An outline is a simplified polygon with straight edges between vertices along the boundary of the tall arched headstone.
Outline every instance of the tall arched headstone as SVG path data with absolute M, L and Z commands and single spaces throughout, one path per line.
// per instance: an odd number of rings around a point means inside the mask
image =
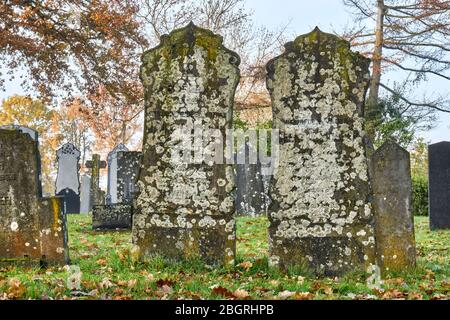
M 80 195 L 79 166 L 79 161 L 81 154 L 79 150 L 71 143 L 67 143 L 57 150 L 57 157 L 58 169 L 56 181 L 56 195 L 64 197 L 64 203 L 65 213 L 69 213 L 76 214 L 80 213 Z
M 291 266 L 303 266 L 320 275 L 339 275 L 345 272 L 364 268 L 375 262 L 375 243 L 369 184 L 367 159 L 364 140 L 363 104 L 369 80 L 369 60 L 350 50 L 349 43 L 333 35 L 324 33 L 317 28 L 313 32 L 299 37 L 286 45 L 285 53 L 267 63 L 268 74 L 267 85 L 273 104 L 274 129 L 279 130 L 279 164 L 274 174 L 270 189 L 271 202 L 269 209 L 270 229 L 270 264 L 284 268 Z
M 39 153 L 37 140 L 27 132 L 13 128 L 11 129 L 0 129 L 0 264 L 7 263 L 23 263 L 30 264 L 51 263 L 64 264 L 68 263 L 67 233 L 65 216 L 62 209 L 62 202 L 60 197 L 42 198 L 39 175 L 40 171 Z
M 180 159 L 175 156 L 181 141 L 193 140 L 194 126 L 205 132 L 211 129 L 225 137 L 226 130 L 232 128 L 232 112 L 235 92 L 239 79 L 239 57 L 233 52 L 223 47 L 221 37 L 207 30 L 199 28 L 191 23 L 187 27 L 173 31 L 170 35 L 162 37 L 160 46 L 145 52 L 142 59 L 141 76 L 145 90 L 145 124 L 142 162 L 138 182 L 139 193 L 136 198 L 136 210 L 133 220 L 133 243 L 139 248 L 142 258 L 157 254 L 170 258 L 201 257 L 209 264 L 222 264 L 234 261 L 235 253 L 235 239 L 234 202 L 233 194 L 234 186 L 234 174 L 232 165 L 210 161 L 203 161 L 199 154 L 215 144 L 213 140 L 194 141 L 195 148 L 184 154 L 184 158 Z M 216 149 L 225 153 L 223 145 Z

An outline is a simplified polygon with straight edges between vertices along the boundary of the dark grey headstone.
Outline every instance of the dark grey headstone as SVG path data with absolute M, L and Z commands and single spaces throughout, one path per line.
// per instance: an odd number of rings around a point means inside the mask
M 47 263 L 52 263 L 64 264 L 68 263 L 67 233 L 65 216 L 62 209 L 63 208 L 62 199 L 58 197 L 48 198 L 41 198 L 41 189 L 39 176 L 40 168 L 38 142 L 27 133 L 13 129 L 0 130 L 0 263 L 28 263 L 32 264 Z
M 102 205 L 93 207 L 93 215 L 92 219 L 93 223 L 93 230 L 104 230 L 127 229 L 131 229 L 132 225 L 132 205 L 128 204 L 115 204 L 111 205 Z
M 108 155 L 107 159 L 108 167 L 107 193 L 106 200 L 106 204 L 112 204 L 119 203 L 122 202 L 118 200 L 118 178 L 117 176 L 119 169 L 117 156 L 118 152 L 124 151 L 128 151 L 128 149 L 125 145 L 121 143 L 114 148 Z
M 450 229 L 450 142 L 441 142 L 435 144 L 429 145 L 428 149 L 429 165 L 429 208 L 430 228 L 433 230 Z
M 266 193 L 264 187 L 263 177 L 261 173 L 261 164 L 258 157 L 256 163 L 250 163 L 252 162 L 249 156 L 250 147 L 255 152 L 257 152 L 256 147 L 250 146 L 247 141 L 244 146 L 239 150 L 236 156 L 236 213 L 240 215 L 247 215 L 254 216 L 264 214 L 266 213 Z M 240 158 L 244 159 L 243 164 L 238 161 Z
M 65 213 L 77 214 L 80 213 L 80 193 L 79 170 L 79 161 L 81 153 L 72 143 L 65 143 L 57 152 L 57 157 L 58 169 L 56 181 L 56 195 L 64 197 L 64 205 Z
M 394 142 L 388 141 L 383 144 L 371 157 L 371 175 L 373 194 L 373 206 L 375 218 L 375 227 L 376 249 L 378 264 L 382 271 L 401 271 L 407 268 L 414 268 L 416 265 L 416 255 L 414 229 L 414 224 L 412 208 L 412 184 L 411 179 L 410 156 L 408 151 L 404 149 Z
M 122 204 L 127 203 L 132 203 L 135 195 L 137 191 L 137 180 L 142 156 L 142 152 L 134 152 L 130 151 L 126 152 L 122 151 L 117 153 L 117 162 L 118 166 L 117 175 L 117 202 Z

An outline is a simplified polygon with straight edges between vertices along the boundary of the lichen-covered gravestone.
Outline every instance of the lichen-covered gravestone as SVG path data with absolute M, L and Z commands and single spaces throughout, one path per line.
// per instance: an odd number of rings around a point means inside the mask
M 349 43 L 333 35 L 324 33 L 317 28 L 313 32 L 299 37 L 293 42 L 286 44 L 286 52 L 268 63 L 268 77 L 267 84 L 273 104 L 274 129 L 279 130 L 279 163 L 275 171 L 270 190 L 271 203 L 269 208 L 270 264 L 279 267 L 299 266 L 309 269 L 319 275 L 338 275 L 354 270 L 363 269 L 375 262 L 375 244 L 367 161 L 364 139 L 363 103 L 369 80 L 369 60 L 350 50 Z
M 223 47 L 221 37 L 191 24 L 185 28 L 173 31 L 170 35 L 162 37 L 160 45 L 144 54 L 141 75 L 145 91 L 145 126 L 142 162 L 138 182 L 138 192 L 133 220 L 133 242 L 143 258 L 156 254 L 171 258 L 201 257 L 207 264 L 213 265 L 233 262 L 235 257 L 235 239 L 234 202 L 233 194 L 234 186 L 233 165 L 211 161 L 182 160 L 172 157 L 179 141 L 189 137 L 189 132 L 185 135 L 181 134 L 189 123 L 195 123 L 206 132 L 209 129 L 219 130 L 224 138 L 227 129 L 232 127 L 232 112 L 234 95 L 239 79 L 239 57 L 233 52 Z M 204 140 L 197 151 L 204 150 L 205 146 L 211 144 L 211 140 Z M 221 151 L 225 153 L 223 145 Z
M 430 145 L 428 148 L 429 164 L 429 208 L 430 226 L 431 230 L 439 230 L 450 229 L 450 142 L 442 142 Z
M 0 263 L 23 263 L 30 264 L 49 263 L 64 264 L 68 263 L 67 234 L 65 216 L 62 209 L 62 201 L 61 197 L 47 198 L 42 198 L 39 173 L 40 167 L 37 134 L 31 135 L 20 130 L 12 129 L 4 130 L 0 128 Z
M 382 271 L 400 271 L 406 268 L 413 268 L 416 264 L 416 255 L 414 229 L 414 223 L 412 209 L 412 188 L 410 162 L 409 152 L 401 147 L 396 142 L 388 141 L 383 144 L 371 157 L 371 176 L 373 195 L 373 207 L 375 218 L 375 230 L 377 261 Z
M 256 147 L 251 145 L 249 142 L 246 142 L 238 151 L 236 155 L 236 213 L 240 215 L 248 215 L 252 216 L 264 214 L 266 213 L 266 194 L 264 188 L 264 184 L 261 165 L 259 159 L 250 159 L 250 151 L 252 148 L 256 155 L 257 153 Z
M 57 157 L 58 169 L 56 181 L 56 195 L 64 197 L 64 205 L 65 213 L 80 214 L 80 192 L 79 169 L 79 161 L 81 153 L 72 143 L 65 143 L 57 152 Z

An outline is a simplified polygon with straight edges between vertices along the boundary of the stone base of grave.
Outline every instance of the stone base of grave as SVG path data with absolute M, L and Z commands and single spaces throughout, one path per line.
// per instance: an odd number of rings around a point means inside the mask
M 363 239 L 360 237 L 349 237 L 344 234 L 335 236 L 319 237 L 287 238 L 277 237 L 271 227 L 269 230 L 269 264 L 273 267 L 277 267 L 284 270 L 291 268 L 298 268 L 316 275 L 329 277 L 340 276 L 353 271 L 366 271 L 371 264 L 375 264 L 375 245 L 373 237 L 367 237 Z
M 132 205 L 128 204 L 114 204 L 110 205 L 97 205 L 93 207 L 93 216 L 92 221 L 94 230 L 106 230 L 127 229 L 131 229 L 132 225 L 132 215 L 133 209 Z
M 236 252 L 236 232 L 235 221 L 233 217 L 213 216 L 206 216 L 200 217 L 197 215 L 173 216 L 155 214 L 150 216 L 147 222 L 144 217 L 135 216 L 133 228 L 133 243 L 139 248 L 139 252 L 142 260 L 156 256 L 161 256 L 165 258 L 177 260 L 193 258 L 199 258 L 210 266 L 233 264 Z
M 40 214 L 37 228 L 31 229 L 21 229 L 21 225 L 27 225 L 26 220 L 20 223 L 17 231 L 7 232 L 0 232 L 0 241 L 4 246 L 0 245 L 0 264 L 14 264 L 30 266 L 43 265 L 65 265 L 69 263 L 68 238 L 67 234 L 66 219 L 63 210 L 63 200 L 59 197 L 53 197 L 51 198 L 42 198 L 38 206 Z

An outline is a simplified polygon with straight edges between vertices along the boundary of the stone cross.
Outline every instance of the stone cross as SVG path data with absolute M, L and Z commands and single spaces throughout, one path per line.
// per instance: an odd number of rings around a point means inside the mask
M 103 204 L 104 202 L 103 196 L 102 192 L 100 188 L 100 169 L 106 168 L 106 162 L 100 160 L 100 155 L 96 154 L 92 154 L 92 160 L 86 162 L 86 167 L 91 169 L 90 194 L 91 202 L 90 200 L 91 205 Z
M 349 43 L 333 35 L 324 33 L 317 28 L 310 33 L 300 36 L 285 46 L 285 52 L 268 63 L 267 86 L 271 96 L 273 111 L 273 128 L 279 131 L 279 161 L 270 188 L 271 203 L 269 207 L 269 261 L 270 265 L 286 269 L 292 266 L 304 266 L 319 275 L 338 276 L 347 272 L 366 268 L 375 262 L 375 246 L 373 214 L 370 202 L 370 194 L 366 148 L 364 141 L 364 122 L 363 113 L 364 99 L 369 83 L 369 59 L 351 51 Z
M 176 30 L 161 39 L 161 45 L 144 53 L 142 60 L 141 77 L 145 91 L 145 125 L 142 161 L 138 183 L 139 191 L 135 199 L 136 206 L 133 218 L 133 243 L 138 248 L 142 258 L 158 254 L 168 258 L 179 259 L 189 257 L 199 257 L 209 265 L 216 265 L 233 263 L 235 256 L 234 190 L 234 174 L 232 165 L 198 159 L 177 158 L 175 146 L 181 141 L 191 137 L 195 145 L 195 150 L 203 150 L 214 141 L 205 139 L 196 145 L 189 124 L 195 124 L 206 132 L 210 129 L 218 130 L 224 138 L 226 130 L 232 128 L 232 112 L 235 90 L 239 81 L 239 58 L 237 54 L 227 49 L 222 45 L 223 39 L 210 31 L 197 27 L 191 23 L 187 27 Z
M 0 263 L 22 263 L 34 265 L 47 264 L 67 264 L 69 259 L 68 254 L 66 221 L 63 209 L 63 203 L 61 197 L 42 198 L 39 177 L 40 168 L 37 132 L 34 131 L 32 135 L 16 128 L 0 129 Z
M 445 141 L 429 145 L 428 149 L 429 165 L 429 210 L 430 226 L 431 230 L 443 230 L 450 229 L 450 142 Z
M 79 169 L 79 161 L 81 153 L 72 143 L 65 143 L 57 152 L 57 157 L 58 169 L 56 181 L 56 195 L 63 196 L 64 198 L 65 213 L 80 213 L 80 192 Z
M 377 259 L 378 265 L 383 272 L 388 271 L 400 271 L 416 267 L 416 255 L 414 229 L 414 219 L 412 209 L 412 188 L 410 162 L 410 156 L 408 151 L 404 149 L 394 142 L 388 141 L 375 151 L 371 157 L 371 176 L 373 195 L 373 206 L 375 218 L 375 230 Z

